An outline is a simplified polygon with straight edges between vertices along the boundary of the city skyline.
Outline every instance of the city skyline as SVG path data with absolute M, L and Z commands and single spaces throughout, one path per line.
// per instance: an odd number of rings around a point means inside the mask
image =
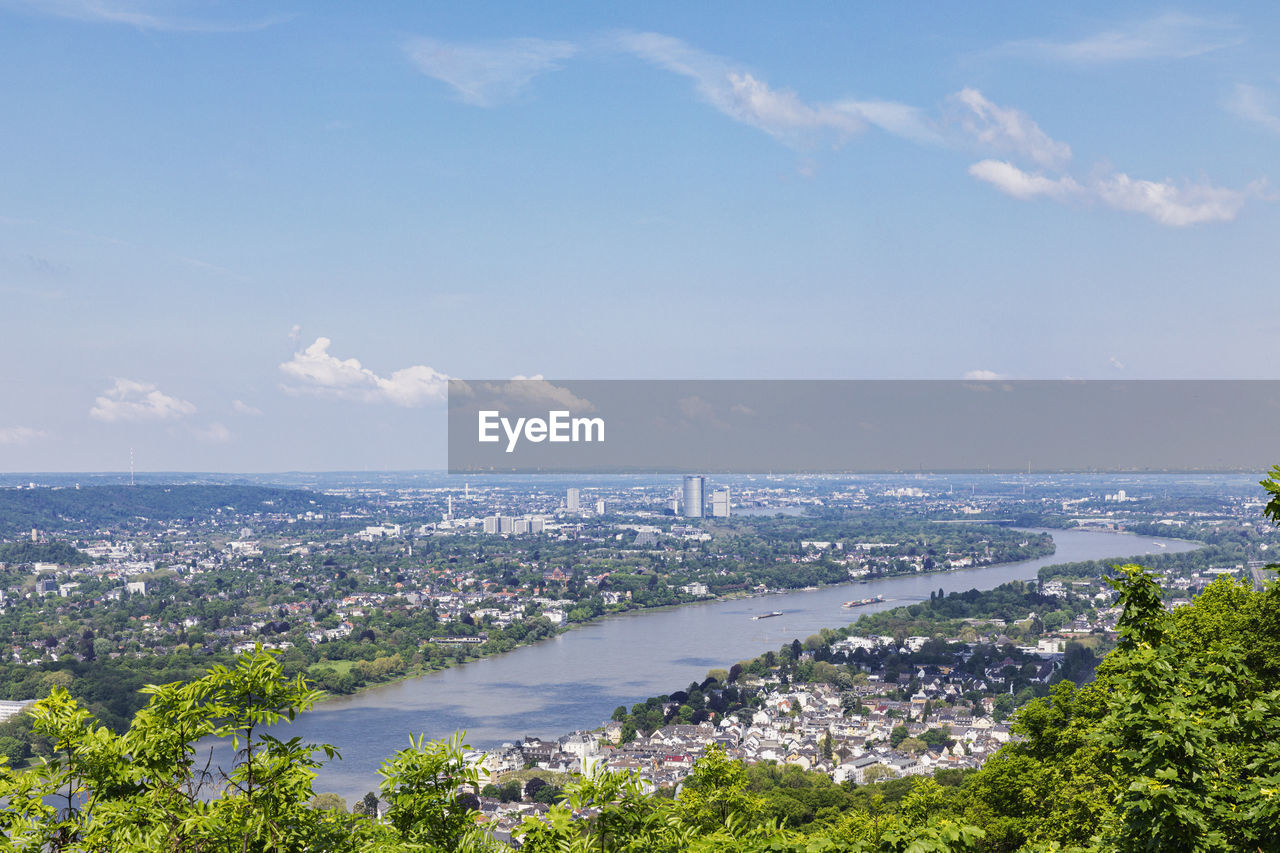
M 911 16 L 896 8 L 647 5 L 643 8 L 354 8 L 267 3 L 0 2 L 9 134 L 0 134 L 0 298 L 4 299 L 0 471 L 127 471 L 132 450 L 139 471 L 381 470 L 443 468 L 447 377 L 708 378 L 1267 378 L 1280 297 L 1271 286 L 1280 82 L 1269 59 L 1280 16 L 1266 4 L 1121 4 L 1088 13 L 1000 4 Z

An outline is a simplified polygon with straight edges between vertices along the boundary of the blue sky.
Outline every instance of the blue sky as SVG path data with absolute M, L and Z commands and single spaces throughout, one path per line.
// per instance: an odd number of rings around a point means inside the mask
M 1280 331 L 1280 168 L 1280 16 L 1271 4 L 692 4 L 378 4 L 0 0 L 0 471 L 122 470 L 133 447 L 140 471 L 433 468 L 444 465 L 443 380 L 453 377 L 676 378 L 1275 378 L 1271 354 Z

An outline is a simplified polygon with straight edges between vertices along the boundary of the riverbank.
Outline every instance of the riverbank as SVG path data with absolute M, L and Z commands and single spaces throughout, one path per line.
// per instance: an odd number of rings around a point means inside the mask
M 887 601 L 852 613 L 840 605 L 850 597 L 847 585 L 625 613 L 583 625 L 539 643 L 348 696 L 335 696 L 275 733 L 309 742 L 335 744 L 344 758 L 324 767 L 316 789 L 336 792 L 353 800 L 376 788 L 378 764 L 404 745 L 410 732 L 437 739 L 465 729 L 473 747 L 490 748 L 526 735 L 548 735 L 596 727 L 617 708 L 704 678 L 708 671 L 819 632 L 822 628 L 849 624 L 854 617 L 929 599 L 930 593 L 990 589 L 1011 580 L 1033 580 L 1044 565 L 1093 559 L 1120 559 L 1199 547 L 1167 538 L 1111 533 L 1054 530 L 1056 554 L 1019 563 L 934 574 L 912 575 L 858 585 L 859 595 L 885 594 Z M 781 617 L 754 621 L 751 616 L 773 610 L 784 611 Z
M 356 696 L 394 684 L 443 672 L 465 665 L 512 653 L 520 649 L 535 647 L 586 626 L 595 625 L 612 618 L 645 613 L 657 613 L 716 602 L 728 602 L 771 597 L 892 580 L 897 578 L 939 575 L 952 575 L 1025 563 L 1028 559 L 961 567 L 880 573 L 867 577 L 855 578 L 839 583 L 822 583 L 815 586 L 773 589 L 763 592 L 738 592 L 693 599 L 677 603 L 648 606 L 631 606 L 605 612 L 587 619 L 559 626 L 554 635 L 529 642 L 519 641 L 512 648 L 483 652 L 485 643 L 457 646 L 464 655 L 462 659 L 448 662 L 444 666 L 420 667 L 363 684 L 346 693 L 325 691 L 320 702 Z M 1050 558 L 1057 552 L 1052 542 L 1052 528 L 1017 528 L 1029 532 L 1050 534 L 1051 544 L 1048 553 L 1028 558 L 1034 560 Z M 322 661 L 307 668 L 311 672 L 322 665 Z

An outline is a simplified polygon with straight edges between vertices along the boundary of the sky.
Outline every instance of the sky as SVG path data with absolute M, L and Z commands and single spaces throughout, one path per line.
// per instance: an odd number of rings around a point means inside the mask
M 455 4 L 167 0 L 0 0 L 0 471 L 122 471 L 191 471 L 391 470 L 444 467 L 447 378 L 850 378 L 1277 378 L 1272 356 L 1280 331 L 1280 53 L 1280 11 L 1272 3 L 880 4 L 823 3 Z

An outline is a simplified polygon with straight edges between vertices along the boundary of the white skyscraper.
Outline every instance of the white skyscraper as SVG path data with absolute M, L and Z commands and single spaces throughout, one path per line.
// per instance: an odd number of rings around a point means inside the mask
M 704 492 L 705 486 L 705 478 L 697 475 L 686 475 L 683 481 L 683 516 L 687 518 L 702 518 L 705 514 Z
M 712 513 L 713 517 L 726 518 L 730 516 L 730 491 L 728 487 L 724 487 L 713 492 L 712 499 Z
M 580 489 L 576 488 L 569 488 L 567 491 L 567 510 L 573 512 L 580 510 Z

